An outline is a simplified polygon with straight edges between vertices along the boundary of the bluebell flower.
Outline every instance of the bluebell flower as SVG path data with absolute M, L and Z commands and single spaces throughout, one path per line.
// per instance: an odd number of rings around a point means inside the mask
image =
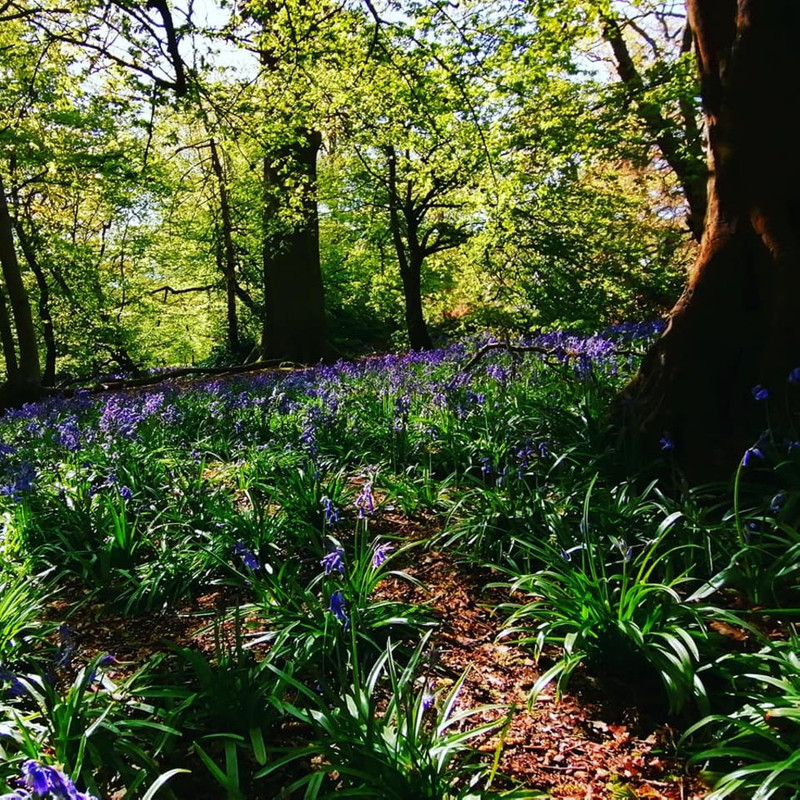
M 245 567 L 255 572 L 259 570 L 261 566 L 255 554 L 242 542 L 238 541 L 234 546 L 234 554 L 238 556 L 242 561 Z
M 132 498 L 132 490 L 126 485 L 124 485 L 119 488 L 119 494 L 122 500 L 126 502 Z
M 343 593 L 340 591 L 335 591 L 330 598 L 329 610 L 343 625 L 345 631 L 349 629 L 350 621 L 345 609 L 345 601 Z
M 800 384 L 800 365 L 791 370 L 788 376 L 788 383 L 795 385 Z
M 337 571 L 344 576 L 345 569 L 344 556 L 344 549 L 336 545 L 334 549 L 321 559 L 320 563 L 324 570 L 326 576 L 330 575 L 332 571 Z
M 544 440 L 539 443 L 538 447 L 538 451 L 541 458 L 546 458 L 549 454 L 549 447 L 547 441 Z
M 79 792 L 70 777 L 56 768 L 42 765 L 32 759 L 23 763 L 22 768 L 23 781 L 26 788 L 33 793 L 32 797 L 45 798 L 52 800 L 98 800 L 87 793 Z M 17 797 L 26 797 L 26 794 L 17 793 Z M 16 797 L 12 793 L 11 798 Z
M 68 667 L 77 648 L 76 643 L 71 631 L 67 625 L 63 623 L 58 626 L 57 632 L 59 639 L 59 649 L 55 664 L 60 667 Z
M 770 505 L 770 510 L 774 513 L 779 513 L 785 501 L 787 496 L 785 492 L 778 492 L 772 499 Z
M 760 460 L 764 460 L 765 456 L 763 452 L 757 447 L 755 446 L 750 448 L 746 451 L 742 460 L 742 464 L 744 467 L 748 467 Z
M 374 551 L 372 564 L 376 569 L 383 565 L 388 560 L 388 553 L 394 549 L 390 543 L 384 542 L 376 546 Z
M 9 684 L 7 691 L 7 694 L 12 697 L 18 697 L 26 694 L 26 687 L 18 677 L 6 668 L 0 665 L 0 682 L 4 682 Z
M 560 555 L 563 560 L 568 563 L 572 561 L 572 554 L 576 552 L 584 549 L 584 544 L 580 544 L 569 548 L 560 550 Z
M 339 511 L 333 503 L 326 495 L 321 498 L 321 503 L 323 507 L 325 522 L 328 527 L 334 527 L 339 521 Z
M 769 390 L 759 384 L 752 387 L 751 392 L 755 400 L 759 402 L 765 401 L 770 395 Z
M 674 450 L 675 445 L 668 433 L 665 433 L 663 437 L 659 440 L 660 450 L 667 452 Z
M 422 706 L 423 710 L 429 710 L 434 706 L 435 700 L 435 695 L 433 689 L 433 680 L 427 679 L 425 685 L 422 697 Z
M 360 493 L 355 502 L 355 504 L 358 509 L 358 518 L 363 519 L 368 515 L 374 514 L 374 496 L 372 490 L 372 480 L 367 480 L 364 484 Z

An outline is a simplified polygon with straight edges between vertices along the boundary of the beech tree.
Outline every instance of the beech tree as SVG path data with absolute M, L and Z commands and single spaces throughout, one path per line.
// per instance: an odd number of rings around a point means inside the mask
M 800 5 L 793 0 L 687 0 L 687 7 L 695 44 L 707 133 L 709 166 L 708 203 L 700 251 L 684 292 L 670 314 L 667 329 L 645 358 L 638 376 L 621 398 L 645 441 L 653 449 L 663 437 L 674 443 L 674 453 L 694 480 L 725 475 L 766 425 L 762 388 L 769 392 L 773 442 L 780 444 L 797 391 L 788 377 L 800 363 L 800 161 L 796 155 L 794 111 L 800 101 Z

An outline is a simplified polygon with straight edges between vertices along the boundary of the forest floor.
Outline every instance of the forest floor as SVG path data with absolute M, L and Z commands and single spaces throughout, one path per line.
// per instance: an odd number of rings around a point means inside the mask
M 491 763 L 502 737 L 498 772 L 552 798 L 583 800 L 648 798 L 658 800 L 697 800 L 710 790 L 674 753 L 674 744 L 681 732 L 631 703 L 631 693 L 620 687 L 610 693 L 579 669 L 570 684 L 570 692 L 556 699 L 552 686 L 540 694 L 533 705 L 529 706 L 530 689 L 541 672 L 530 651 L 498 637 L 502 621 L 491 609 L 508 596 L 485 587 L 499 576 L 461 563 L 442 550 L 416 548 L 397 567 L 420 582 L 420 586 L 390 577 L 379 586 L 379 598 L 423 604 L 429 607 L 439 622 L 430 644 L 436 655 L 435 681 L 437 689 L 453 684 L 465 670 L 469 670 L 456 702 L 458 710 L 488 705 L 514 706 L 515 714 L 501 734 L 489 734 L 477 745 Z M 173 645 L 211 650 L 214 644 L 208 629 L 209 618 L 236 600 L 215 588 L 183 610 L 130 618 L 108 614 L 101 604 L 78 604 L 78 612 L 68 613 L 74 599 L 60 601 L 49 610 L 55 618 L 66 615 L 82 662 L 107 651 L 114 654 L 119 667 L 108 672 L 112 679 L 123 677 L 151 656 Z M 436 520 L 413 520 L 386 512 L 373 522 L 380 532 L 405 539 L 427 539 L 435 530 Z M 473 726 L 507 712 L 490 711 L 469 720 Z M 197 784 L 212 792 L 208 800 L 222 796 L 203 779 Z

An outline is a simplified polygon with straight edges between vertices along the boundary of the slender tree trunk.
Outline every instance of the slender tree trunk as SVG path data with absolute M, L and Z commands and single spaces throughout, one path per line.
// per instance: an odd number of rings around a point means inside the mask
M 694 31 L 709 144 L 709 204 L 699 256 L 685 292 L 670 314 L 667 330 L 645 358 L 639 375 L 622 396 L 622 405 L 630 411 L 640 433 L 651 447 L 666 433 L 675 441 L 675 455 L 693 480 L 725 476 L 767 425 L 765 405 L 771 410 L 772 435 L 780 439 L 782 425 L 788 431 L 787 407 L 800 405 L 799 390 L 787 382 L 789 371 L 800 365 L 800 159 L 797 154 L 795 112 L 800 105 L 800 5 L 794 0 L 688 0 L 689 19 Z M 751 388 L 759 384 L 772 392 L 767 403 L 755 401 Z
M 50 298 L 49 287 L 44 273 L 38 260 L 34 246 L 24 229 L 21 220 L 17 219 L 15 227 L 22 251 L 27 263 L 35 277 L 39 294 L 38 306 L 39 316 L 42 326 L 42 336 L 45 347 L 45 367 L 41 382 L 45 386 L 52 386 L 55 382 L 57 351 L 53 321 L 50 306 Z
M 415 215 L 415 209 L 410 197 L 401 198 L 399 188 L 397 175 L 396 152 L 390 145 L 387 149 L 388 184 L 390 228 L 397 258 L 403 287 L 406 326 L 411 350 L 425 350 L 432 349 L 432 344 L 424 317 L 421 294 L 421 274 L 425 255 L 418 236 L 419 221 Z
M 316 161 L 322 136 L 316 131 L 299 131 L 298 141 L 285 147 L 275 156 L 266 158 L 264 164 L 264 239 L 263 262 L 265 307 L 265 318 L 262 334 L 262 359 L 277 359 L 302 363 L 315 363 L 327 355 L 324 327 L 324 297 L 321 273 L 316 185 L 317 174 Z M 299 203 L 292 196 L 292 192 L 300 192 Z
M 5 291 L 0 285 L 0 340 L 2 344 L 3 353 L 7 376 L 7 380 L 11 383 L 17 382 L 18 366 L 16 351 L 16 345 L 14 339 Z
M 223 250 L 223 258 L 222 262 L 226 293 L 228 343 L 231 354 L 238 354 L 240 349 L 239 329 L 236 305 L 236 257 L 232 234 L 232 225 L 231 210 L 222 162 L 219 155 L 219 151 L 215 139 L 210 137 L 210 147 L 212 167 L 217 180 L 220 203 L 221 227 Z
M 41 384 L 41 373 L 36 332 L 28 296 L 23 280 L 14 242 L 13 225 L 6 198 L 4 186 L 0 175 L 0 260 L 7 293 L 13 316 L 19 355 L 18 360 L 18 369 L 15 375 L 9 375 L 9 387 L 3 402 L 14 402 L 18 399 L 23 401 L 38 394 Z

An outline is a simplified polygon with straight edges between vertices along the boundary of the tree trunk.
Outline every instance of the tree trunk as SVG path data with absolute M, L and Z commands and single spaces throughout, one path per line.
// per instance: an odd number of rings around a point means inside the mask
M 398 184 L 396 152 L 392 145 L 386 148 L 388 172 L 387 182 L 390 229 L 397 258 L 403 288 L 406 324 L 410 348 L 414 350 L 425 350 L 432 349 L 432 345 L 423 314 L 421 294 L 421 275 L 425 254 L 420 242 L 418 233 L 419 221 L 415 214 L 415 208 L 410 195 L 410 186 L 405 198 L 401 198 Z M 402 238 L 405 229 L 406 239 Z
M 17 378 L 18 368 L 16 349 L 11 322 L 9 314 L 5 291 L 0 285 L 0 340 L 2 343 L 2 347 L 8 382 L 15 382 Z
M 39 316 L 42 326 L 42 336 L 45 348 L 45 367 L 42 379 L 43 386 L 51 386 L 55 384 L 57 352 L 53 321 L 50 306 L 50 295 L 48 283 L 37 257 L 33 243 L 28 237 L 20 219 L 17 218 L 15 227 L 22 251 L 27 263 L 35 277 L 39 294 L 38 306 Z
M 768 388 L 773 436 L 779 437 L 787 420 L 787 401 L 799 402 L 787 380 L 789 371 L 800 365 L 800 161 L 796 152 L 794 112 L 800 104 L 800 4 L 793 0 L 688 0 L 689 17 L 694 33 L 709 144 L 708 208 L 699 256 L 684 293 L 670 314 L 667 330 L 645 358 L 639 374 L 620 399 L 631 413 L 645 444 L 653 448 L 665 433 L 674 441 L 676 457 L 694 481 L 727 475 L 767 424 L 764 403 L 755 401 L 751 388 L 758 385 Z
M 407 269 L 401 271 L 405 306 L 405 317 L 411 350 L 429 350 L 433 347 L 424 317 L 421 296 L 421 263 L 412 258 L 409 262 Z
M 265 319 L 262 334 L 262 359 L 310 363 L 317 362 L 327 354 L 324 330 L 324 299 L 321 273 L 316 185 L 316 161 L 322 136 L 316 131 L 302 130 L 297 141 L 264 160 L 264 239 L 263 262 L 265 306 Z M 292 197 L 292 192 L 300 192 L 299 197 Z
M 27 291 L 24 284 L 14 242 L 13 225 L 8 206 L 3 183 L 0 175 L 0 262 L 13 318 L 18 350 L 17 371 L 9 375 L 0 405 L 7 405 L 28 400 L 38 396 L 41 386 L 41 373 L 36 332 Z
M 236 256 L 233 243 L 231 210 L 223 168 L 215 138 L 211 137 L 210 142 L 211 163 L 217 181 L 219 194 L 223 251 L 222 267 L 225 281 L 228 341 L 228 345 L 232 355 L 238 354 L 240 349 L 238 322 L 236 306 Z

